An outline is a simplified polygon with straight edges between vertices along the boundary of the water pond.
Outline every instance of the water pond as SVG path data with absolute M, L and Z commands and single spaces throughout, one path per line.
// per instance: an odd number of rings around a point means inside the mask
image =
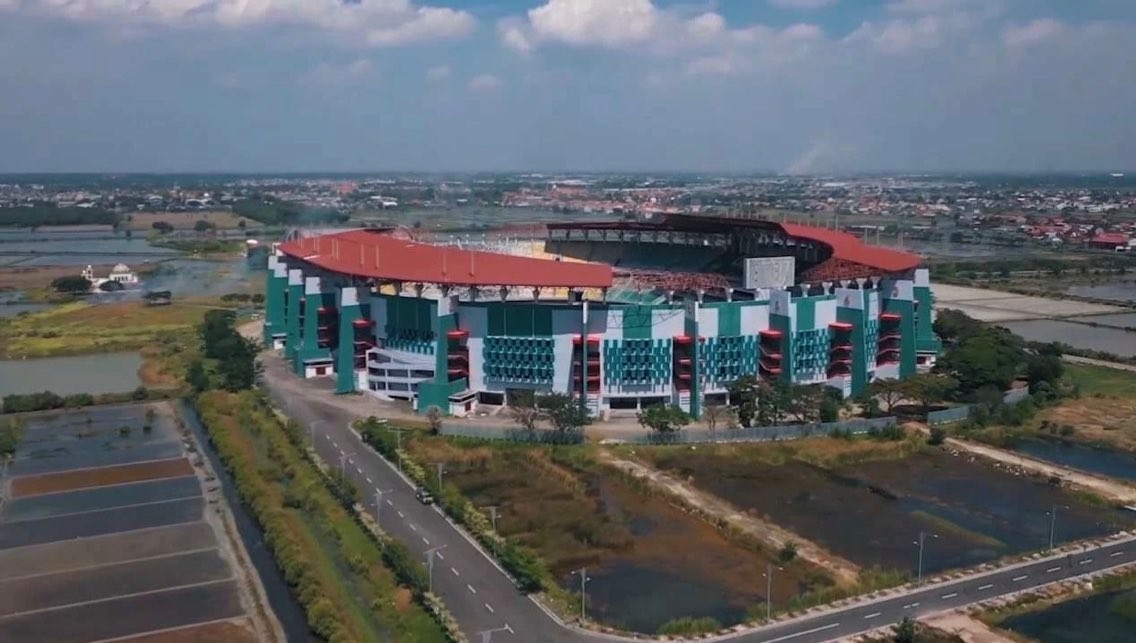
M 1034 458 L 1108 477 L 1136 481 L 1136 455 L 1124 452 L 1092 447 L 1065 441 L 1044 439 L 1023 439 L 1010 446 L 1013 450 Z
M 0 396 L 11 394 L 26 394 L 49 391 L 62 395 L 81 393 L 97 394 L 126 392 L 131 391 L 141 384 L 138 374 L 143 358 L 136 352 L 117 353 L 21 360 L 0 360 Z
M 1028 612 L 1010 617 L 1000 623 L 1000 627 L 1029 637 L 1042 643 L 1132 643 L 1136 638 L 1136 590 L 1117 590 L 1083 597 L 1055 604 L 1039 611 Z
M 1081 349 L 1107 352 L 1124 357 L 1136 356 L 1136 334 L 1117 329 L 1094 327 L 1067 322 L 1051 320 L 1033 320 L 1001 323 L 1000 325 L 1027 340 L 1042 342 L 1060 342 Z

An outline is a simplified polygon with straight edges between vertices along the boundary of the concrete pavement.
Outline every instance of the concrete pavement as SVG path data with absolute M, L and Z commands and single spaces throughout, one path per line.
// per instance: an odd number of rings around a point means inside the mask
M 333 397 L 327 392 L 306 385 L 302 392 L 294 386 L 297 380 L 278 363 L 266 362 L 266 379 L 275 402 L 290 416 L 311 429 L 318 455 L 330 466 L 340 466 L 360 490 L 370 511 L 375 514 L 375 490 L 383 491 L 383 505 L 376 516 L 383 530 L 425 559 L 427 550 L 436 550 L 432 576 L 434 589 L 473 641 L 478 632 L 493 630 L 492 641 L 537 641 L 585 643 L 633 639 L 585 631 L 567 625 L 515 588 L 510 578 L 466 533 L 451 522 L 436 506 L 426 506 L 415 500 L 413 484 L 360 439 L 349 425 L 359 415 L 345 410 L 347 399 Z M 905 616 L 918 617 L 951 609 L 1136 562 L 1136 537 L 1071 554 L 1012 566 L 871 601 L 717 637 L 710 640 L 744 643 L 820 643 L 837 640 L 896 623 Z M 293 379 L 278 389 L 272 383 L 279 377 Z

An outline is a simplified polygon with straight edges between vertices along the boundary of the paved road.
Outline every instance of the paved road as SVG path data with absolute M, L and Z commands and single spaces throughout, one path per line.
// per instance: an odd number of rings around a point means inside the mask
M 329 392 L 305 381 L 300 389 L 293 377 L 271 358 L 266 359 L 266 377 L 275 400 L 290 416 L 308 426 L 313 433 L 318 454 L 333 467 L 340 464 L 366 497 L 368 509 L 374 514 L 376 489 L 383 492 L 383 505 L 378 516 L 382 528 L 424 558 L 428 549 L 443 547 L 436 554 L 433 573 L 434 588 L 473 641 L 477 633 L 493 629 L 492 641 L 534 641 L 589 643 L 627 639 L 577 630 L 563 625 L 515 588 L 509 578 L 434 506 L 424 506 L 415 499 L 412 485 L 390 464 L 363 443 L 349 427 L 352 416 Z M 951 609 L 1081 575 L 1136 562 L 1136 537 L 1075 554 L 1059 556 L 932 586 L 899 596 L 717 638 L 742 643 L 824 643 L 892 624 L 907 616 L 915 617 Z

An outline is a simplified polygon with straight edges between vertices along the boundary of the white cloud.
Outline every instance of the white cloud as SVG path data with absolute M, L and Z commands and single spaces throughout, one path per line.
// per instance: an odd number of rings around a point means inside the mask
M 1003 41 L 1007 47 L 1016 48 L 1029 47 L 1043 42 L 1064 32 L 1065 25 L 1059 21 L 1046 18 L 1034 20 L 1023 25 L 1007 27 L 1003 33 Z
M 918 49 L 934 48 L 942 42 L 944 24 L 938 16 L 928 15 L 912 20 L 891 20 L 882 24 L 868 22 L 863 24 L 845 39 L 847 43 L 868 42 L 884 53 L 893 54 L 902 54 Z
M 361 58 L 342 65 L 338 65 L 327 63 L 320 63 L 301 76 L 300 80 L 301 84 L 316 86 L 333 86 L 349 84 L 365 77 L 373 71 L 374 67 L 371 60 Z
M 477 22 L 468 12 L 441 7 L 415 6 L 408 0 L 357 0 L 351 3 L 340 0 L 25 0 L 13 3 L 9 0 L 0 0 L 0 8 L 82 22 L 97 22 L 116 27 L 128 26 L 217 27 L 236 29 L 272 24 L 311 28 L 347 37 L 353 43 L 378 47 L 398 46 L 418 42 L 459 37 L 471 33 Z
M 448 79 L 452 74 L 451 68 L 447 65 L 438 65 L 427 70 L 426 75 L 427 80 L 434 82 L 439 82 Z
M 527 15 L 533 33 L 541 39 L 575 45 L 600 45 L 614 47 L 646 41 L 653 35 L 659 19 L 659 11 L 650 0 L 549 0 L 546 4 L 530 10 Z
M 497 89 L 502 85 L 502 80 L 491 74 L 481 74 L 472 78 L 468 84 L 468 89 L 475 91 L 489 91 Z
M 831 6 L 839 0 L 769 0 L 770 4 L 777 8 L 799 10 L 813 10 Z
M 500 23 L 498 31 L 503 45 L 520 53 L 525 54 L 529 53 L 533 48 L 533 44 L 529 36 L 526 34 L 524 26 L 514 19 Z

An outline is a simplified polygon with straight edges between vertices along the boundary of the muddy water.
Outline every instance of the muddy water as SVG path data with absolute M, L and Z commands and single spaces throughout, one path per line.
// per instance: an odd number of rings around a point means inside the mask
M 1056 320 L 1033 320 L 1002 323 L 998 324 L 1029 341 L 1046 342 L 1060 342 L 1079 349 L 1101 351 L 1125 357 L 1136 356 L 1136 334 L 1113 328 L 1096 327 Z M 1093 317 L 1085 317 L 1086 321 Z
M 1001 623 L 1000 627 L 1029 637 L 1042 643 L 1131 643 L 1136 640 L 1136 590 L 1127 590 L 1102 593 L 1059 603 L 1040 611 L 1026 613 L 1010 617 Z
M 1108 477 L 1136 481 L 1136 455 L 1132 454 L 1055 440 L 1028 439 L 1020 440 L 1011 447 L 1013 450 L 1038 459 Z
M 1013 475 L 966 458 L 936 451 L 914 455 L 905 459 L 880 461 L 826 470 L 795 461 L 781 466 L 740 465 L 716 456 L 694 456 L 686 461 L 681 473 L 693 476 L 695 484 L 788 528 L 861 565 L 908 571 L 915 575 L 919 553 L 916 544 L 920 531 L 928 532 L 924 552 L 924 573 L 971 566 L 1013 553 L 1044 548 L 1048 540 L 1050 507 L 1064 505 L 1056 528 L 1056 541 L 1076 540 L 1113 531 L 1114 524 L 1133 524 L 1133 519 L 1120 512 L 1086 505 L 1071 495 L 1041 482 Z

